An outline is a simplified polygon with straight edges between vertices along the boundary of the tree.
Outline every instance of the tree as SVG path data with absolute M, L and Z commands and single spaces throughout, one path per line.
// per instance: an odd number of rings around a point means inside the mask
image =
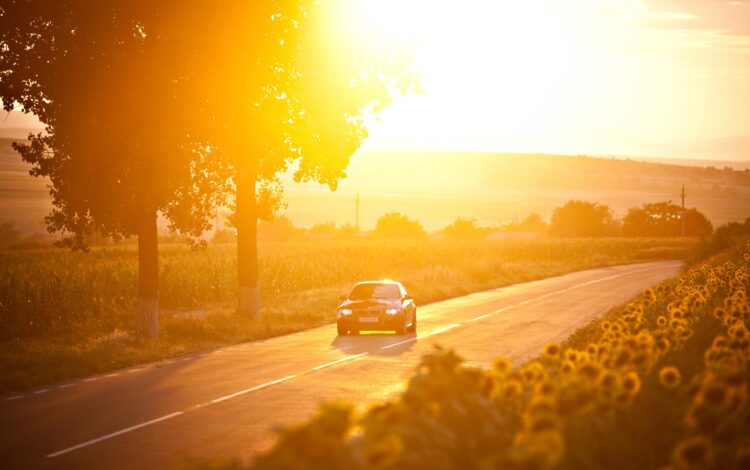
M 485 228 L 478 227 L 476 223 L 476 219 L 472 219 L 457 217 L 454 222 L 443 229 L 443 233 L 450 237 L 454 238 L 467 240 L 483 238 L 488 234 L 489 230 Z
M 514 223 L 509 225 L 505 227 L 505 230 L 512 232 L 542 232 L 546 230 L 548 226 L 544 223 L 539 215 L 535 213 L 531 213 L 524 220 L 519 223 Z
M 14 146 L 32 166 L 31 175 L 50 177 L 54 209 L 46 219 L 49 231 L 71 233 L 66 243 L 74 248 L 83 248 L 86 234 L 96 232 L 116 239 L 132 235 L 138 236 L 138 303 L 140 330 L 149 336 L 158 336 L 159 285 L 157 213 L 164 213 L 173 228 L 198 236 L 207 226 L 207 219 L 223 189 L 226 175 L 222 159 L 209 147 L 191 137 L 192 120 L 199 103 L 181 85 L 195 52 L 194 28 L 175 27 L 177 2 L 161 2 L 157 5 L 124 1 L 90 3 L 83 1 L 37 2 L 12 1 L 0 13 L 0 95 L 7 111 L 20 102 L 24 112 L 34 113 L 46 126 L 46 134 L 30 135 L 28 143 Z
M 406 215 L 393 211 L 382 216 L 378 219 L 375 230 L 375 235 L 385 238 L 413 238 L 418 239 L 425 238 L 426 234 L 421 224 L 416 220 L 409 219 Z
M 623 220 L 622 233 L 627 236 L 659 237 L 666 236 L 676 237 L 681 235 L 683 211 L 681 207 L 669 201 L 664 202 L 648 203 L 641 206 L 629 209 Z M 685 236 L 705 236 L 711 234 L 713 227 L 707 217 L 696 209 L 685 209 L 684 218 Z
M 561 237 L 597 237 L 611 235 L 616 231 L 616 225 L 609 206 L 580 200 L 571 200 L 564 205 L 554 209 L 549 231 L 550 235 Z
M 345 3 L 340 1 L 291 0 L 279 2 L 230 2 L 222 15 L 208 14 L 204 20 L 207 29 L 225 31 L 203 45 L 208 64 L 202 68 L 204 80 L 197 90 L 206 94 L 207 111 L 215 123 L 212 140 L 228 152 L 232 163 L 235 192 L 235 225 L 237 229 L 238 263 L 238 311 L 255 316 L 260 310 L 257 259 L 258 220 L 264 207 L 274 207 L 283 190 L 276 175 L 297 161 L 296 181 L 317 181 L 335 189 L 352 155 L 367 135 L 365 119 L 388 105 L 394 91 L 406 92 L 414 88 L 416 81 L 411 69 L 411 57 L 394 54 L 370 39 L 356 40 L 337 16 Z

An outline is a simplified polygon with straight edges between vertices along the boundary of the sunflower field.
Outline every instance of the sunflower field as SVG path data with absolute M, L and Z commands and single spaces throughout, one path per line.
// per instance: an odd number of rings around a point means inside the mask
M 565 344 L 547 344 L 539 358 L 516 368 L 505 358 L 498 358 L 491 369 L 464 366 L 457 353 L 439 348 L 425 357 L 399 397 L 361 411 L 341 403 L 326 403 L 310 421 L 282 431 L 275 446 L 251 465 L 261 469 L 326 467 L 331 468 L 433 468 L 590 469 L 705 469 L 750 468 L 750 404 L 748 400 L 748 364 L 750 360 L 750 303 L 746 294 L 750 283 L 750 242 L 643 293 L 631 302 L 574 334 Z

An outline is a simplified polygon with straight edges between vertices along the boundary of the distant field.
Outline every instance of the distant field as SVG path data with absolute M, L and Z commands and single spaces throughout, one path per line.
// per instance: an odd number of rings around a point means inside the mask
M 320 222 L 355 223 L 355 194 L 360 193 L 360 223 L 364 230 L 372 229 L 378 217 L 387 212 L 396 210 L 419 220 L 429 230 L 441 229 L 458 216 L 476 218 L 481 225 L 494 226 L 505 224 L 534 212 L 548 220 L 554 208 L 574 198 L 609 204 L 620 218 L 629 208 L 648 202 L 670 200 L 678 202 L 681 186 L 686 185 L 687 207 L 695 207 L 709 216 L 715 226 L 750 217 L 750 171 L 726 170 L 719 161 L 716 168 L 684 166 L 616 159 L 545 155 L 522 155 L 481 153 L 419 152 L 402 153 L 363 151 L 355 155 L 337 191 L 333 192 L 321 185 L 288 181 L 285 198 L 288 203 L 285 213 L 297 226 L 308 227 Z M 11 139 L 0 139 L 0 221 L 15 220 L 27 231 L 43 231 L 43 218 L 51 207 L 45 181 L 29 177 L 28 167 L 10 147 Z
M 273 336 L 333 322 L 337 297 L 358 280 L 388 278 L 402 280 L 420 305 L 481 290 L 560 274 L 581 269 L 648 260 L 681 257 L 694 241 L 674 239 L 617 239 L 569 240 L 499 241 L 467 242 L 446 240 L 411 241 L 331 241 L 264 243 L 260 246 L 261 295 L 264 307 L 262 320 L 254 321 L 233 315 L 236 292 L 236 261 L 234 245 L 224 245 L 196 251 L 183 246 L 167 245 L 161 249 L 161 271 L 162 337 L 157 341 L 143 341 L 133 337 L 137 267 L 134 247 L 98 248 L 87 254 L 55 249 L 0 252 L 0 392 L 126 366 L 226 344 Z

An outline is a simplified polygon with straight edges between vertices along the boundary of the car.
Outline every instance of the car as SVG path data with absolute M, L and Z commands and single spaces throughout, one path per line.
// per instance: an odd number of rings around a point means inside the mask
M 400 282 L 388 280 L 359 282 L 351 290 L 348 295 L 343 295 L 338 299 L 342 302 L 337 308 L 337 334 L 341 336 L 356 334 L 363 330 L 374 331 L 394 331 L 398 334 L 416 333 L 417 325 L 417 310 L 415 302 Z

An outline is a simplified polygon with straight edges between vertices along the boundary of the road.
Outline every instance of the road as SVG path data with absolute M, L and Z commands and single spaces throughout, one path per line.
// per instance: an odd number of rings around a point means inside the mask
M 678 274 L 681 265 L 675 260 L 589 270 L 483 292 L 419 307 L 419 330 L 417 335 L 368 334 L 349 337 L 336 337 L 335 324 L 284 336 L 66 382 L 0 399 L 0 463 L 3 468 L 165 468 L 179 463 L 187 456 L 199 457 L 234 456 L 247 460 L 273 443 L 275 427 L 300 422 L 312 414 L 321 400 L 338 399 L 364 404 L 380 400 L 400 391 L 422 356 L 437 344 L 454 348 L 469 362 L 488 366 L 497 355 L 506 355 L 516 366 L 539 354 L 545 342 L 563 340 L 573 331 L 652 285 Z

